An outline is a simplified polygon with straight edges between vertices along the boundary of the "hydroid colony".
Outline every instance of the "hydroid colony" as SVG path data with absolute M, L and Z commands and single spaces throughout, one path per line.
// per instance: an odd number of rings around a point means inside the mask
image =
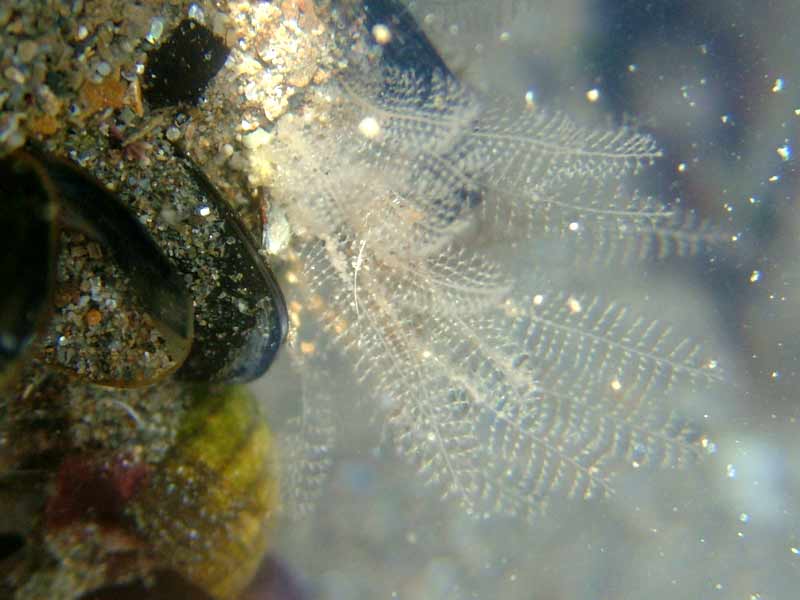
M 625 306 L 560 290 L 525 291 L 504 263 L 521 259 L 536 270 L 535 241 L 552 235 L 602 267 L 697 252 L 710 235 L 655 199 L 638 193 L 629 186 L 630 177 L 661 154 L 651 137 L 627 130 L 588 130 L 574 124 L 567 116 L 537 108 L 486 101 L 443 70 L 417 71 L 374 63 L 356 67 L 314 92 L 303 114 L 287 115 L 279 121 L 271 148 L 273 201 L 293 228 L 288 254 L 296 265 L 286 286 L 295 307 L 308 307 L 332 342 L 315 346 L 341 348 L 384 416 L 396 449 L 416 465 L 421 475 L 474 515 L 536 516 L 553 495 L 588 497 L 608 492 L 612 473 L 622 464 L 679 466 L 700 451 L 705 441 L 692 425 L 672 410 L 671 396 L 682 388 L 707 385 L 720 377 L 716 364 L 701 348 L 664 324 L 644 319 Z M 302 507 L 323 482 L 334 405 L 318 384 L 305 386 L 300 432 L 289 442 L 292 505 Z M 305 363 L 312 344 L 294 343 L 295 358 Z

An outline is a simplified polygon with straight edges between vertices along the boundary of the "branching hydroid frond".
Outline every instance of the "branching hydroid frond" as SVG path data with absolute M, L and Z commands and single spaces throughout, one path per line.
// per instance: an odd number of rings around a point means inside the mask
M 581 128 L 563 115 L 489 104 L 451 78 L 388 70 L 375 79 L 347 75 L 339 86 L 328 89 L 330 118 L 316 128 L 297 118 L 280 122 L 276 141 L 274 197 L 298 226 L 292 249 L 300 261 L 306 294 L 316 302 L 319 322 L 352 357 L 356 373 L 382 403 L 397 449 L 417 466 L 421 474 L 475 515 L 510 514 L 533 518 L 553 495 L 589 497 L 609 491 L 611 475 L 623 464 L 682 465 L 699 451 L 697 432 L 671 409 L 672 396 L 687 388 L 711 384 L 721 377 L 702 347 L 661 323 L 644 319 L 623 305 L 556 291 L 525 298 L 503 268 L 475 248 L 476 239 L 513 246 L 516 259 L 536 264 L 530 242 L 549 235 L 558 235 L 599 265 L 696 253 L 713 237 L 682 214 L 628 187 L 629 176 L 661 155 L 651 137 L 626 130 L 596 131 Z

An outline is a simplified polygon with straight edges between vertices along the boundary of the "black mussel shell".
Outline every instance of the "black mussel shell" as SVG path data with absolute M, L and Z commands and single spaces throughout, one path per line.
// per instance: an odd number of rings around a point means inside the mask
M 42 165 L 58 193 L 65 220 L 78 227 L 110 250 L 114 260 L 130 279 L 136 296 L 167 341 L 176 357 L 185 356 L 193 335 L 193 310 L 192 299 L 181 274 L 164 255 L 145 227 L 127 206 L 101 183 L 74 163 L 34 150 L 36 158 Z
M 177 149 L 175 185 L 185 186 L 199 203 L 212 206 L 216 216 L 215 227 L 224 243 L 197 262 L 191 251 L 184 254 L 172 248 L 169 260 L 146 227 L 124 201 L 78 165 L 32 147 L 4 160 L 2 187 L 8 208 L 3 214 L 6 224 L 4 267 L 7 280 L 14 282 L 2 302 L 2 385 L 44 321 L 52 303 L 56 249 L 59 227 L 76 228 L 109 250 L 117 267 L 127 276 L 135 296 L 166 341 L 177 367 L 176 376 L 185 381 L 242 383 L 259 377 L 269 368 L 288 332 L 288 316 L 285 300 L 275 278 L 244 225 L 198 166 Z M 140 385 L 149 381 L 103 381 L 109 385 Z M 193 286 L 203 288 L 200 301 Z M 171 194 L 168 187 L 162 187 L 161 194 Z M 54 216 L 58 208 L 58 226 Z
M 387 26 L 392 32 L 391 40 L 382 48 L 382 61 L 384 65 L 401 70 L 413 70 L 417 76 L 429 79 L 434 73 L 449 74 L 449 70 L 438 52 L 421 29 L 412 15 L 400 0 L 365 0 L 364 5 L 365 25 L 370 31 L 377 25 Z
M 182 103 L 193 105 L 197 103 L 208 83 L 224 64 L 229 51 L 220 38 L 216 37 L 210 30 L 193 20 L 187 19 L 179 24 L 161 46 L 151 51 L 148 55 L 143 84 L 143 94 L 151 108 L 155 109 Z
M 191 381 L 241 383 L 256 379 L 269 368 L 288 332 L 288 313 L 284 297 L 276 280 L 241 221 L 199 167 L 178 149 L 178 154 L 199 190 L 215 208 L 222 222 L 226 242 L 225 250 L 215 259 L 220 276 L 215 292 L 209 296 L 203 310 L 203 321 L 196 323 L 194 343 L 187 359 L 177 373 L 178 378 Z
M 0 302 L 0 390 L 11 381 L 37 333 L 46 323 L 53 295 L 57 236 L 56 224 L 57 204 L 53 190 L 40 163 L 24 152 L 17 152 L 0 160 L 0 197 L 3 203 L 0 220 L 3 233 L 0 237 L 2 279 L 5 283 Z
M 122 190 L 119 197 L 82 168 L 68 160 L 54 157 L 35 147 L 25 155 L 43 173 L 42 179 L 50 183 L 59 205 L 61 226 L 76 229 L 94 239 L 110 251 L 114 262 L 129 279 L 134 294 L 169 346 L 174 361 L 179 364 L 176 374 L 183 381 L 241 383 L 260 377 L 271 365 L 288 332 L 288 316 L 285 301 L 275 278 L 241 221 L 198 166 L 178 149 L 172 159 L 176 167 L 171 173 L 173 177 L 148 193 L 159 195 L 147 199 L 150 206 L 171 206 L 172 186 L 181 186 L 183 199 L 191 198 L 194 203 L 213 207 L 212 227 L 204 230 L 202 226 L 188 235 L 218 235 L 223 244 L 208 251 L 198 260 L 196 246 L 185 252 L 179 240 L 174 240 L 168 250 L 162 245 L 170 243 L 147 229 L 129 206 L 143 200 L 135 190 Z M 107 385 L 139 385 L 148 381 L 115 382 Z

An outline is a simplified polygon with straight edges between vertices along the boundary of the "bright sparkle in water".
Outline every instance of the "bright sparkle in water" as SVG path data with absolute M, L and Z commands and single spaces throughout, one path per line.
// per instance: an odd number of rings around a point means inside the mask
M 791 159 L 792 154 L 792 150 L 790 144 L 785 144 L 777 148 L 776 147 L 776 151 L 783 161 L 787 161 Z

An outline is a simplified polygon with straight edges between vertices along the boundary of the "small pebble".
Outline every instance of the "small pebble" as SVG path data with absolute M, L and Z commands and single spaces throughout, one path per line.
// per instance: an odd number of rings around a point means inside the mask
M 243 145 L 247 148 L 251 150 L 268 145 L 272 137 L 271 135 L 262 128 L 259 127 L 247 135 L 243 136 Z
M 174 126 L 170 126 L 166 131 L 166 137 L 170 142 L 174 142 L 178 140 L 181 136 L 181 132 L 178 128 Z
M 94 327 L 100 324 L 102 320 L 102 315 L 99 310 L 95 309 L 90 309 L 87 313 L 85 318 L 88 326 Z
M 7 79 L 15 83 L 24 84 L 26 80 L 25 76 L 20 70 L 13 66 L 10 66 L 5 69 L 4 74 Z
M 164 27 L 164 19 L 160 17 L 154 17 L 151 22 L 149 31 L 146 37 L 147 41 L 152 44 L 156 44 L 161 37 L 163 33 Z
M 23 119 L 21 113 L 6 113 L 0 116 L 0 146 L 4 151 L 9 152 L 21 146 L 25 143 L 25 138 L 20 129 L 20 121 Z
M 189 6 L 188 13 L 189 18 L 202 24 L 206 23 L 205 22 L 205 15 L 201 7 L 197 3 L 193 3 Z
M 98 64 L 96 70 L 99 75 L 103 77 L 108 76 L 111 72 L 111 67 L 108 62 L 103 61 Z
M 38 51 L 38 44 L 34 41 L 30 40 L 21 41 L 17 50 L 17 58 L 24 63 L 30 63 L 35 58 Z

